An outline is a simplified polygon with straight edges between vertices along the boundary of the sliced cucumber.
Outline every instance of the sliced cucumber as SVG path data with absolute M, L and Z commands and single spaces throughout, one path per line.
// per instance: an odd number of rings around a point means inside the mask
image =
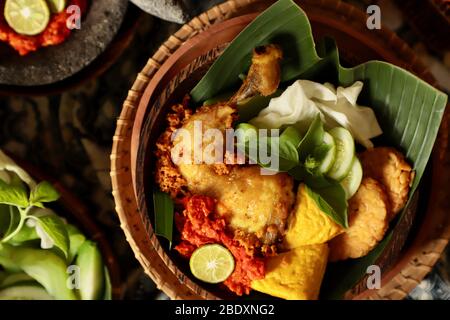
M 341 185 L 345 191 L 346 195 L 346 198 L 349 199 L 356 193 L 361 183 L 363 175 L 363 171 L 362 166 L 358 158 L 355 156 L 350 170 L 347 176 L 343 181 L 342 179 Z
M 82 300 L 96 300 L 101 299 L 105 288 L 104 278 L 105 280 L 104 272 L 105 272 L 101 254 L 97 246 L 97 244 L 91 241 L 87 240 L 83 244 L 79 250 L 76 260 L 76 264 L 80 269 L 80 284 L 79 293 Z
M 7 288 L 0 291 L 0 300 L 55 300 L 52 296 L 48 294 L 46 290 L 39 286 L 30 285 L 26 286 L 16 286 Z
M 340 181 L 346 177 L 351 168 L 353 160 L 355 153 L 355 144 L 351 133 L 347 130 L 341 127 L 337 127 L 329 131 L 329 132 L 334 139 L 336 144 L 336 155 L 335 160 L 330 170 L 327 174 L 327 176 L 335 180 Z
M 325 132 L 323 138 L 324 144 L 328 145 L 330 148 L 319 166 L 319 171 L 323 174 L 329 172 L 333 165 L 335 161 L 336 157 L 336 145 L 334 139 L 329 133 Z
M 23 271 L 33 278 L 46 289 L 46 291 L 58 300 L 76 300 L 77 298 L 74 291 L 67 286 L 68 275 L 66 261 L 51 250 L 46 250 L 30 248 L 22 246 L 15 247 L 7 244 L 0 244 L 0 259 L 4 257 L 8 259 Z
M 256 140 L 258 136 L 258 129 L 254 126 L 250 124 L 246 123 L 240 123 L 236 128 L 237 137 L 238 143 L 248 142 L 248 141 L 252 140 Z

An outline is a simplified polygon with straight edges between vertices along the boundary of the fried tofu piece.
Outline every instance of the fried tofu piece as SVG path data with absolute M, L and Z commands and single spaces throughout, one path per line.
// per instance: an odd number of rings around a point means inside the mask
M 325 243 L 345 231 L 343 228 L 335 222 L 319 208 L 312 198 L 308 194 L 308 188 L 303 184 L 301 184 L 298 189 L 296 203 L 295 207 L 288 220 L 288 226 L 285 237 L 284 246 L 287 249 L 293 249 L 301 246 L 315 244 Z
M 290 300 L 316 300 L 319 295 L 321 285 L 326 268 L 329 249 L 327 244 L 318 244 L 314 245 L 299 247 L 287 252 L 266 259 L 266 274 L 264 279 L 256 280 L 252 281 L 252 289 L 277 297 Z
M 368 149 L 359 156 L 363 167 L 364 176 L 373 178 L 379 181 L 386 187 L 391 207 L 391 213 L 389 217 L 389 222 L 404 207 L 408 199 L 409 190 L 414 177 L 414 173 L 411 167 L 407 162 L 404 156 L 395 149 L 387 147 L 376 147 L 378 148 Z
M 357 192 L 349 201 L 349 227 L 340 235 L 330 241 L 330 261 L 335 261 L 344 260 L 350 258 L 358 258 L 364 256 L 372 250 L 383 238 L 388 227 L 389 205 L 389 200 L 382 184 L 376 180 L 371 178 L 364 178 Z

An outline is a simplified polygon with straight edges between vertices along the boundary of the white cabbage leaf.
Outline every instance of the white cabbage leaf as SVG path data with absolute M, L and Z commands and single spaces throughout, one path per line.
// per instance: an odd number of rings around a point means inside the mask
M 269 106 L 262 110 L 259 115 L 249 122 L 259 128 L 275 129 L 293 125 L 297 127 L 302 134 L 304 134 L 318 113 L 328 129 L 339 126 L 344 127 L 350 131 L 356 141 L 367 148 L 373 148 L 373 143 L 369 140 L 383 133 L 376 118 L 375 114 L 371 108 L 358 105 L 356 102 L 364 84 L 359 81 L 355 82 L 352 86 L 346 88 L 342 87 L 335 88 L 332 84 L 328 83 L 322 84 L 307 80 L 297 80 L 282 93 L 279 97 L 271 99 Z

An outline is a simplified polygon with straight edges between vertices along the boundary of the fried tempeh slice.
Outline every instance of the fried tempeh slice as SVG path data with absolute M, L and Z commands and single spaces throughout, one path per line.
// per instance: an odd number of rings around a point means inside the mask
M 344 260 L 350 258 L 358 258 L 364 256 L 376 246 L 378 242 L 382 240 L 388 227 L 389 200 L 382 184 L 371 178 L 364 178 L 358 191 L 349 201 L 349 228 L 343 233 L 330 241 L 330 261 L 335 261 Z
M 413 182 L 414 173 L 411 167 L 407 162 L 404 156 L 398 151 L 389 147 L 378 147 L 376 148 L 368 149 L 360 155 L 360 159 L 363 166 L 364 176 L 373 178 L 379 181 L 385 186 L 391 206 L 391 212 L 389 217 L 389 221 L 404 207 L 407 201 L 411 183 Z

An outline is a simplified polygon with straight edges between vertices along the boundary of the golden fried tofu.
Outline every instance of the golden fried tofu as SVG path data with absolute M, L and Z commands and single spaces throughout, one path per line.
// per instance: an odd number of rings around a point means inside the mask
M 349 201 L 349 227 L 340 235 L 330 241 L 330 261 L 344 260 L 350 258 L 358 258 L 364 256 L 372 250 L 383 238 L 388 227 L 389 205 L 389 200 L 382 184 L 376 180 L 371 178 L 364 178 L 357 192 Z
M 303 184 L 301 184 L 298 189 L 296 204 L 294 209 L 289 218 L 284 243 L 284 247 L 287 249 L 293 249 L 302 246 L 307 245 L 324 243 L 330 240 L 344 231 L 342 227 L 335 222 L 319 208 L 312 198 L 308 194 L 308 188 Z
M 390 220 L 404 207 L 407 201 L 411 183 L 412 183 L 415 174 L 403 155 L 395 149 L 387 147 L 376 147 L 378 148 L 368 149 L 359 156 L 363 167 L 364 176 L 373 178 L 379 181 L 386 187 L 391 207 L 391 213 L 388 220 Z
M 266 274 L 264 279 L 252 281 L 252 289 L 280 298 L 292 300 L 316 300 L 319 294 L 321 285 L 327 264 L 328 250 L 327 244 L 318 244 L 314 245 L 298 247 L 292 250 L 266 259 Z

